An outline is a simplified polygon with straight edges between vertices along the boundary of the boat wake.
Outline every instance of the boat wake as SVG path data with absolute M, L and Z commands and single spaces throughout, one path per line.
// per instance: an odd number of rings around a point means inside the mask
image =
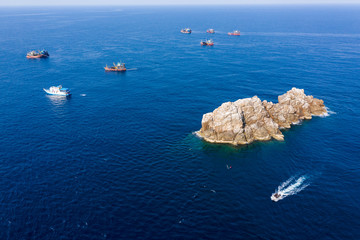
M 130 68 L 132 69 L 127 69 L 127 71 L 134 71 L 139 69 L 136 68 Z
M 327 107 L 325 107 L 327 111 L 327 112 L 319 116 L 322 117 L 327 117 L 331 115 L 338 114 L 336 112 L 332 111 Z
M 292 177 L 290 178 L 286 181 L 281 184 L 276 191 L 272 194 L 271 199 L 272 201 L 276 202 L 283 199 L 288 196 L 294 195 L 306 188 L 306 187 L 310 185 L 307 180 L 308 180 L 307 176 L 305 175 L 298 178 Z
M 300 119 L 297 121 L 290 124 L 294 125 L 301 125 L 303 121 Z

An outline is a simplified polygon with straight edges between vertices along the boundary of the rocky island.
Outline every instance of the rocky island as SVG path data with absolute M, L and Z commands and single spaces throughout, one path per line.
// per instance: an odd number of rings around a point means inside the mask
M 311 119 L 313 115 L 316 116 L 326 115 L 327 113 L 323 100 L 317 99 L 312 96 L 306 96 L 303 89 L 293 88 L 286 93 L 278 97 L 278 103 L 275 104 L 266 100 L 262 101 L 256 96 L 250 98 L 240 99 L 234 102 L 226 102 L 212 112 L 204 114 L 202 120 L 202 126 L 200 130 L 196 132 L 198 136 L 209 142 L 216 143 L 223 143 L 237 145 L 249 144 L 255 141 L 266 141 L 273 138 L 277 140 L 282 140 L 285 138 L 279 129 L 290 128 L 291 124 L 295 124 L 304 119 Z

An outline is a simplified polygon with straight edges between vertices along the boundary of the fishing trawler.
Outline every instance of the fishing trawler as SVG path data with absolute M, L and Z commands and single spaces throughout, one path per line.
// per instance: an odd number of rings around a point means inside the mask
M 192 33 L 192 30 L 189 28 L 184 28 L 186 29 L 182 29 L 181 32 L 181 33 L 190 34 Z
M 108 67 L 107 64 L 105 68 L 104 66 L 105 71 L 118 72 L 126 71 L 125 63 L 118 62 L 116 65 L 114 62 L 112 67 Z
M 205 32 L 212 34 L 214 34 L 215 33 L 214 29 L 209 29 Z
M 40 51 L 32 51 L 28 52 L 26 57 L 30 59 L 37 58 L 45 58 L 49 57 L 49 55 L 48 51 L 44 50 Z
M 62 85 L 58 85 L 60 86 L 53 86 L 48 89 L 43 89 L 46 93 L 50 95 L 67 96 L 71 95 L 70 91 L 71 90 L 67 88 L 63 88 Z
M 208 39 L 210 40 L 202 41 L 199 43 L 203 46 L 213 46 L 214 44 L 213 40 L 212 39 Z
M 234 36 L 240 36 L 240 31 L 236 30 L 232 32 L 227 33 L 229 34 L 227 35 Z

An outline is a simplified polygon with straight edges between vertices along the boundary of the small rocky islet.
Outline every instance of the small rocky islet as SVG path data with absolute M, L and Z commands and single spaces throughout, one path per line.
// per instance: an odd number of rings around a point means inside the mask
M 306 119 L 310 119 L 314 116 L 323 116 L 327 114 L 327 111 L 323 101 L 312 96 L 305 94 L 303 89 L 292 88 L 285 94 L 278 96 L 278 103 L 275 104 L 266 100 L 262 101 L 256 96 L 250 98 L 240 99 L 234 102 L 226 102 L 212 112 L 204 114 L 202 120 L 202 126 L 200 130 L 196 132 L 198 136 L 211 143 L 222 143 L 236 145 L 240 145 L 249 144 L 255 141 L 267 141 L 273 138 L 277 140 L 284 140 L 284 136 L 280 130 L 288 128 L 302 120 Z

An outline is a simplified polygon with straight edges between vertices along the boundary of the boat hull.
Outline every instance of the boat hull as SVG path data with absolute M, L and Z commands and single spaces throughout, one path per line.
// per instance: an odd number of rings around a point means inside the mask
M 114 69 L 106 67 L 104 68 L 106 72 L 122 72 L 126 71 L 126 68 L 120 69 Z
M 31 56 L 27 55 L 26 57 L 29 59 L 43 58 L 47 58 L 49 56 L 45 55 L 41 55 Z
M 213 43 L 209 44 L 207 43 L 201 43 L 202 46 L 213 46 L 215 44 Z
M 229 36 L 240 36 L 240 33 L 228 33 Z

